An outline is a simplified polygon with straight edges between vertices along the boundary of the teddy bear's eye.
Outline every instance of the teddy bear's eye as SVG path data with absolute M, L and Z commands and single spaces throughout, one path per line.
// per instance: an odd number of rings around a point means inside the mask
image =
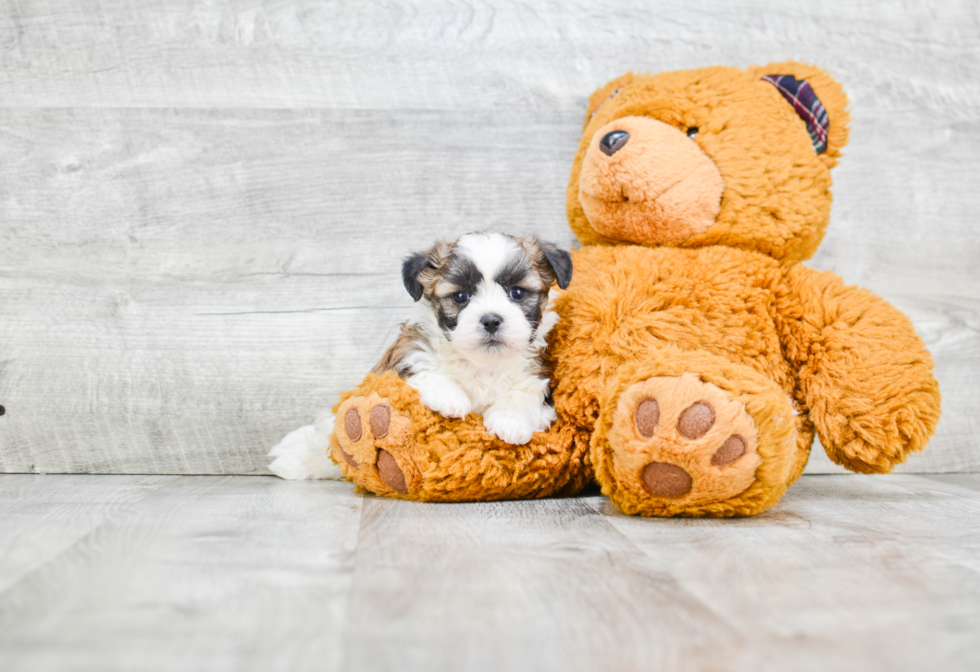
M 686 134 L 688 137 L 693 139 L 698 133 L 700 128 L 696 127 L 690 127 L 686 129 Z

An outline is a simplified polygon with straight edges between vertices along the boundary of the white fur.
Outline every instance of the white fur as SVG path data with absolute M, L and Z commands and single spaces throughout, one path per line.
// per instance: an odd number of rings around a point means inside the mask
M 418 390 L 423 404 L 447 417 L 463 417 L 470 412 L 483 414 L 486 429 L 506 442 L 520 445 L 528 442 L 533 432 L 547 430 L 555 418 L 554 409 L 544 403 L 550 381 L 533 374 L 536 367 L 536 353 L 543 349 L 545 336 L 557 322 L 557 314 L 550 310 L 545 311 L 534 341 L 528 349 L 492 359 L 471 357 L 443 335 L 431 310 L 422 305 L 413 321 L 426 332 L 429 340 L 405 359 L 412 373 L 405 381 Z
M 320 479 L 339 479 L 343 478 L 340 468 L 329 458 L 329 437 L 333 430 L 334 416 L 327 411 L 320 415 L 315 425 L 307 425 L 288 434 L 268 452 L 268 456 L 277 458 L 268 466 L 271 472 L 280 477 L 289 480 Z

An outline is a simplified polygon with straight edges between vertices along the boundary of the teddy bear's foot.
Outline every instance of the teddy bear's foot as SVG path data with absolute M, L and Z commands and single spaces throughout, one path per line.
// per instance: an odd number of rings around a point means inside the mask
M 652 376 L 627 385 L 619 396 L 609 422 L 596 434 L 597 452 L 603 463 L 598 475 L 604 491 L 624 512 L 645 515 L 741 515 L 757 513 L 776 501 L 788 485 L 788 476 L 797 447 L 793 419 L 793 410 L 788 398 L 773 384 L 761 396 L 727 390 L 688 372 L 678 376 Z
M 744 407 L 715 385 L 704 383 L 695 375 L 689 373 L 679 377 L 654 377 L 636 384 L 627 390 L 620 399 L 610 439 L 618 439 L 624 450 L 617 451 L 613 457 L 616 471 L 638 476 L 643 487 L 652 497 L 695 503 L 732 497 L 745 491 L 754 479 L 754 474 L 761 461 L 757 450 L 758 429 Z
M 334 457 L 346 476 L 359 485 L 377 494 L 411 496 L 419 488 L 420 476 L 414 464 L 407 456 L 414 444 L 411 417 L 395 408 L 375 391 L 366 396 L 352 396 L 340 404 L 331 438 L 331 447 Z

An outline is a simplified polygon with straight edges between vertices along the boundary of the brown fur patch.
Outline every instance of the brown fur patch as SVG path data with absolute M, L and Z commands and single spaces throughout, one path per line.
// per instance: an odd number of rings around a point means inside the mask
M 546 289 L 556 282 L 555 276 L 545 256 L 540 242 L 534 237 L 529 236 L 515 240 L 524 251 L 530 261 L 532 270 L 541 280 L 541 287 Z
M 429 264 L 418 277 L 419 281 L 423 288 L 423 296 L 429 300 L 433 300 L 435 293 L 435 286 L 440 276 L 444 273 L 456 247 L 456 242 L 438 241 L 429 252 Z
M 393 371 L 403 378 L 408 372 L 402 365 L 406 356 L 412 351 L 419 349 L 418 344 L 424 341 L 424 335 L 418 325 L 406 323 L 401 324 L 401 331 L 395 342 L 386 351 L 382 357 L 372 369 L 371 373 L 379 376 L 389 371 Z
M 564 288 L 571 277 L 571 260 L 567 260 L 567 266 L 564 270 L 567 275 L 564 285 L 548 257 L 548 253 L 558 252 L 557 248 L 550 243 L 540 241 L 531 235 L 520 239 L 516 239 L 518 243 L 524 250 L 531 262 L 532 268 L 541 280 L 544 291 L 556 283 Z

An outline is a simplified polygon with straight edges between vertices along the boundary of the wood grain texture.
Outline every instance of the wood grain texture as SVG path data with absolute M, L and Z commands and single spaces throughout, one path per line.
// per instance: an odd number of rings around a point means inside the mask
M 0 668 L 6 670 L 131 670 L 135 669 L 262 670 L 337 669 L 342 650 L 344 615 L 350 591 L 361 501 L 349 486 L 319 487 L 313 483 L 288 483 L 269 478 L 225 477 L 175 477 L 142 498 L 123 515 L 112 516 L 82 536 L 64 534 L 62 553 L 38 563 L 0 594 Z M 21 496 L 23 503 L 43 503 L 49 499 L 48 487 L 70 477 L 76 493 L 75 508 L 83 512 L 101 509 L 103 499 L 124 497 L 128 484 L 110 476 L 2 476 L 0 491 L 33 484 L 33 495 Z M 48 524 L 46 517 L 21 515 L 17 521 L 4 523 L 22 533 L 8 542 L 16 552 L 34 553 L 29 527 Z
M 409 251 L 476 228 L 531 232 L 569 246 L 574 242 L 564 217 L 564 190 L 588 93 L 620 72 L 799 59 L 823 64 L 842 81 L 852 100 L 852 140 L 836 176 L 832 227 L 812 264 L 876 291 L 909 314 L 935 355 L 945 415 L 929 449 L 898 469 L 912 473 L 980 470 L 980 291 L 976 180 L 980 167 L 980 8 L 973 2 L 870 4 L 838 0 L 794 6 L 757 0 L 707 1 L 667 7 L 634 0 L 603 3 L 413 2 L 140 2 L 92 0 L 72 3 L 8 2 L 0 10 L 0 315 L 0 472 L 265 473 L 267 448 L 361 378 L 392 338 L 410 303 L 398 280 L 398 260 Z M 817 449 L 808 470 L 839 471 Z
M 414 670 L 654 670 L 971 671 L 980 666 L 980 543 L 974 531 L 980 510 L 980 474 L 804 477 L 779 505 L 755 518 L 727 520 L 646 519 L 622 516 L 602 497 L 468 504 L 424 504 L 356 495 L 346 482 L 286 482 L 264 477 L 168 477 L 0 475 L 3 576 L 16 564 L 18 576 L 0 587 L 0 667 L 7 672 L 65 670 L 347 671 Z
M 109 482 L 80 475 L 72 477 L 5 477 L 0 485 L 0 574 L 0 594 L 23 579 L 32 571 L 57 557 L 100 526 L 129 512 L 136 503 L 175 478 L 166 476 L 121 476 Z

